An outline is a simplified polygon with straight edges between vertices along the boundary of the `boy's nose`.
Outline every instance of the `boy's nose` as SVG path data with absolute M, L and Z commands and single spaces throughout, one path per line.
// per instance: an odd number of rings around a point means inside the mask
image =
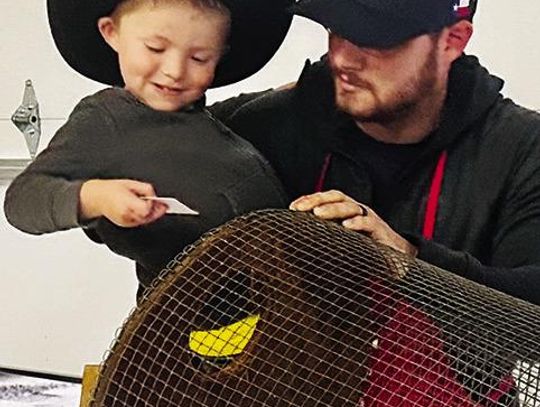
M 184 59 L 180 56 L 172 55 L 168 55 L 162 62 L 161 69 L 162 73 L 166 76 L 176 81 L 180 80 L 184 76 L 185 68 L 185 63 Z

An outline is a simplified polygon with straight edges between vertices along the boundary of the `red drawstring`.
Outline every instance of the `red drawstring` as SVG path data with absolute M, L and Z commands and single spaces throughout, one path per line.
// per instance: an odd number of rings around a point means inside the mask
M 323 164 L 319 177 L 315 186 L 315 192 L 320 192 L 323 190 L 324 184 L 327 174 L 331 159 L 333 153 L 329 153 L 325 156 Z
M 434 232 L 438 207 L 442 186 L 447 158 L 447 152 L 443 151 L 440 156 L 433 176 L 428 197 L 424 219 L 423 236 L 426 240 L 432 240 Z

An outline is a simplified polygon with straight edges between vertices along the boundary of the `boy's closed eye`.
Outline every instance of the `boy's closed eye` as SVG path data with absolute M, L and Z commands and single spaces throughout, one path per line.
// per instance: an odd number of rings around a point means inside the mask
M 145 47 L 150 51 L 154 53 L 160 53 L 164 52 L 165 48 L 164 47 L 151 44 L 149 44 L 145 43 Z
M 194 61 L 203 64 L 208 62 L 212 59 L 211 58 L 210 56 L 202 55 L 192 55 L 191 58 Z

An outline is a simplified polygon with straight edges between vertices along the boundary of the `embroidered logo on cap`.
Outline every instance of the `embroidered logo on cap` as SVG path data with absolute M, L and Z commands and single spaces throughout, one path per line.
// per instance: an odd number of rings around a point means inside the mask
M 471 16 L 470 4 L 470 0 L 454 0 L 454 11 L 456 15 L 456 17 L 461 18 L 467 18 Z

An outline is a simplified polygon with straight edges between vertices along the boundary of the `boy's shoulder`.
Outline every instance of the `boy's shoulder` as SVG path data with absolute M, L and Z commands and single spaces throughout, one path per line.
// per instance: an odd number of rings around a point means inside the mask
M 95 92 L 94 94 L 88 95 L 81 99 L 78 105 L 87 106 L 108 104 L 115 103 L 121 103 L 123 104 L 128 102 L 129 96 L 128 92 L 121 88 L 115 87 L 108 87 Z
M 90 132 L 99 126 L 103 132 L 106 128 L 113 128 L 123 121 L 128 120 L 134 115 L 132 105 L 128 100 L 123 89 L 117 88 L 105 88 L 83 98 L 78 102 L 69 115 L 66 125 L 67 128 L 74 129 L 79 132 Z
M 116 120 L 125 116 L 128 118 L 139 113 L 136 112 L 138 105 L 143 106 L 143 104 L 136 101 L 132 95 L 124 89 L 116 87 L 109 87 L 104 89 L 100 90 L 93 94 L 86 96 L 79 101 L 71 113 L 70 118 L 74 116 L 89 116 L 96 115 L 103 118 L 105 121 L 107 117 Z

